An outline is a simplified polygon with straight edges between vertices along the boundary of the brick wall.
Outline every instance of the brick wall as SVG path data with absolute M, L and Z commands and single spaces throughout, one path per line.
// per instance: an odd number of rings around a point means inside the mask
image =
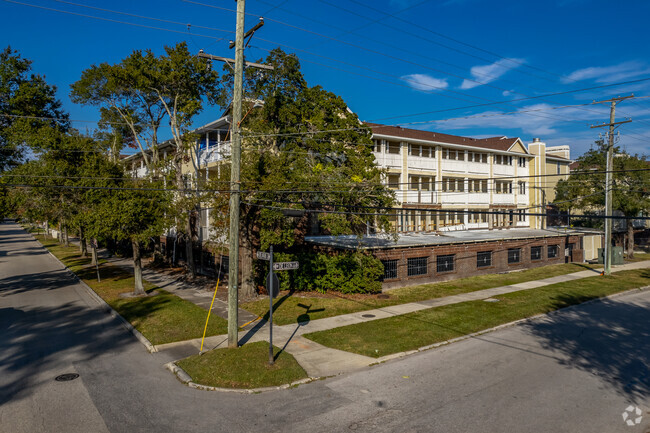
M 387 279 L 382 283 L 385 289 L 432 282 L 444 281 L 471 276 L 505 272 L 563 263 L 570 260 L 581 261 L 583 256 L 580 236 L 559 236 L 550 238 L 540 238 L 510 241 L 506 240 L 499 241 L 444 245 L 438 246 L 405 248 L 375 251 L 374 255 L 381 260 L 397 260 L 397 278 Z M 421 258 L 426 258 L 426 273 L 419 275 L 409 275 L 409 258 Z M 491 264 L 481 267 L 477 267 L 477 253 L 491 251 Z M 441 273 L 437 268 L 439 256 L 448 256 L 453 255 L 453 271 L 442 271 L 449 262 L 441 258 Z M 541 247 L 541 258 L 535 260 L 531 256 L 531 247 Z M 548 246 L 557 246 L 557 256 L 553 258 L 548 257 Z M 573 244 L 572 257 L 565 258 L 565 250 L 569 244 Z M 516 263 L 509 263 L 509 250 L 512 250 L 511 259 L 520 258 Z

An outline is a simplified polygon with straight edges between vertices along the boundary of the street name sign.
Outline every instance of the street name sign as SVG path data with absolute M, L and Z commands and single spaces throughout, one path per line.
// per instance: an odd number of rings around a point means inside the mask
M 291 262 L 281 262 L 273 263 L 273 270 L 275 271 L 288 270 L 294 270 L 299 268 L 299 262 L 295 261 Z
M 271 257 L 271 253 L 269 252 L 267 252 L 257 251 L 256 255 L 257 259 L 261 260 L 270 261 Z

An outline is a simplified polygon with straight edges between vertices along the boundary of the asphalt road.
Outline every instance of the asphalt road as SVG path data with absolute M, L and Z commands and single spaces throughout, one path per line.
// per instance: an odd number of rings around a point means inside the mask
M 360 372 L 323 380 L 288 390 L 251 395 L 200 391 L 183 386 L 162 366 L 169 361 L 165 354 L 151 354 L 117 322 L 99 309 L 97 304 L 55 259 L 17 225 L 0 223 L 0 432 L 243 432 L 340 432 L 650 432 L 650 291 L 639 292 L 602 302 L 588 304 L 521 325 L 379 365 Z M 630 404 L 643 410 L 641 423 L 627 426 L 622 414 Z M 80 374 L 76 380 L 58 383 L 54 378 L 65 373 Z

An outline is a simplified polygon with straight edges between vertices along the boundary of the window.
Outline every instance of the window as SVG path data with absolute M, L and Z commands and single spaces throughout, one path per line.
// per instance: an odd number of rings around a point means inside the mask
M 398 142 L 393 142 L 385 141 L 385 146 L 387 153 L 392 154 L 400 154 L 400 143 Z
M 400 184 L 400 175 L 388 175 L 388 187 L 393 190 L 399 190 Z
M 468 182 L 469 192 L 479 193 L 481 192 L 486 193 L 488 188 L 486 179 L 480 180 L 482 179 L 470 179 Z
M 547 258 L 555 258 L 558 256 L 559 246 L 557 245 L 549 245 L 547 248 Z
M 519 248 L 511 248 L 513 249 L 508 249 L 508 263 L 510 264 L 519 263 L 521 260 L 521 249 Z
M 394 279 L 396 279 L 398 275 L 397 272 L 398 259 L 393 259 L 391 260 L 383 260 L 381 261 L 384 266 L 384 271 L 383 280 Z
M 415 144 L 409 144 L 409 155 L 418 157 L 422 157 L 435 158 L 435 149 L 431 146 Z
M 437 272 L 440 273 L 446 272 L 450 272 L 454 270 L 454 255 L 442 255 L 437 257 Z
M 519 157 L 518 160 L 518 166 L 524 168 L 526 167 L 526 158 L 522 157 Z
M 492 251 L 486 251 L 484 252 L 478 252 L 477 255 L 477 267 L 479 268 L 484 267 L 488 267 L 492 265 Z
M 526 220 L 525 210 L 523 209 L 521 209 L 517 211 L 518 213 L 518 221 L 523 222 L 527 221 Z
M 375 139 L 373 139 L 373 145 L 372 147 L 374 152 L 380 153 L 381 151 L 381 140 Z
M 497 181 L 499 180 L 495 181 L 495 193 L 500 194 L 511 194 L 512 192 L 512 182 L 506 181 Z
M 519 190 L 519 194 L 524 195 L 526 194 L 526 182 L 518 182 Z
M 541 260 L 542 258 L 542 247 L 540 246 L 531 246 L 531 261 Z
M 427 275 L 427 257 L 417 257 L 415 258 L 409 258 L 407 261 L 407 274 L 410 278 L 410 276 Z
M 561 174 L 561 166 L 560 162 L 557 162 L 556 174 Z
M 464 192 L 464 178 L 443 177 L 442 183 L 442 187 L 443 192 Z

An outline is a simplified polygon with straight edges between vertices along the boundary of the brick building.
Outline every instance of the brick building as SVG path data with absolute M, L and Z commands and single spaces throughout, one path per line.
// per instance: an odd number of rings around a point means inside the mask
M 382 288 L 387 289 L 423 283 L 444 281 L 472 276 L 513 271 L 560 263 L 583 261 L 583 233 L 572 231 L 529 229 L 517 230 L 465 231 L 448 232 L 443 236 L 431 234 L 404 234 L 396 241 L 386 237 L 374 236 L 359 238 L 352 236 L 313 236 L 306 239 L 309 243 L 334 249 L 359 249 L 369 251 L 383 262 L 385 270 Z

